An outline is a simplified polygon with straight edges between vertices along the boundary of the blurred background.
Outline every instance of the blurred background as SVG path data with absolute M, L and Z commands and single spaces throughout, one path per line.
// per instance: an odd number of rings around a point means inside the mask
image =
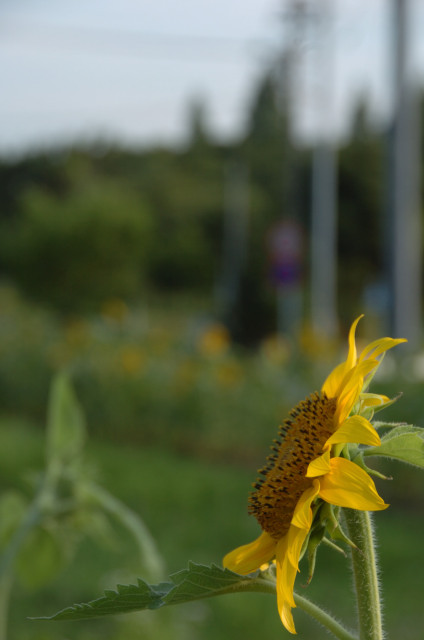
M 168 573 L 184 567 L 189 559 L 210 564 L 257 533 L 257 525 L 246 513 L 247 494 L 278 426 L 292 406 L 321 385 L 328 371 L 344 356 L 348 327 L 363 312 L 358 339 L 370 341 L 384 334 L 409 338 L 408 346 L 388 355 L 374 388 L 386 394 L 405 393 L 384 418 L 424 425 L 422 325 L 422 212 L 424 44 L 424 5 L 418 0 L 217 0 L 213 3 L 118 0 L 58 2 L 51 0 L 3 0 L 0 9 L 0 385 L 0 489 L 31 494 L 34 471 L 43 467 L 44 428 L 49 387 L 56 372 L 68 372 L 88 425 L 87 468 L 115 495 L 141 516 L 155 539 Z M 66 638 L 118 640 L 122 638 L 236 638 L 283 634 L 273 599 L 249 594 L 182 608 L 180 617 L 154 612 L 106 623 L 32 623 L 25 619 L 99 596 L 102 589 L 135 580 L 131 544 L 99 550 L 94 536 L 83 537 L 71 561 L 47 581 L 15 581 L 11 600 L 9 640 Z M 385 470 L 396 479 L 378 488 L 392 507 L 377 518 L 389 637 L 421 638 L 423 579 L 416 568 L 422 562 L 423 486 L 418 470 L 393 464 Z M 342 559 L 324 551 L 309 594 L 353 620 L 350 584 Z M 317 633 L 299 613 L 298 633 Z

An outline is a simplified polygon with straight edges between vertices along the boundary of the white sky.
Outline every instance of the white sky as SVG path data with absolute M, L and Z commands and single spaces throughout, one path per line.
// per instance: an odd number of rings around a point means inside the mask
M 177 142 L 185 136 L 187 106 L 193 98 L 202 97 L 207 104 L 210 128 L 218 137 L 233 136 L 242 130 L 254 85 L 268 64 L 282 48 L 286 36 L 280 15 L 290 0 L 79 0 L 2 0 L 0 8 L 0 155 L 77 139 L 104 138 L 128 143 Z M 298 131 L 310 136 L 323 128 L 330 134 L 343 132 L 355 98 L 364 93 L 369 94 L 375 114 L 388 114 L 390 90 L 388 33 L 390 0 L 328 0 L 335 9 L 333 36 L 327 37 L 329 58 L 318 52 L 312 33 L 308 31 L 298 66 L 296 114 Z M 410 0 L 413 12 L 411 37 L 414 69 L 422 75 L 424 64 L 424 3 L 420 0 Z M 312 8 L 324 5 L 324 0 L 308 0 Z

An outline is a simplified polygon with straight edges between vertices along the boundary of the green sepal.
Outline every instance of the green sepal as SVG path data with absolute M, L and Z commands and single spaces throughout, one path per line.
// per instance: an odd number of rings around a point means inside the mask
M 332 541 L 326 537 L 324 536 L 322 540 L 322 543 L 346 557 L 346 553 L 344 549 L 340 547 Z
M 381 439 L 381 445 L 377 447 L 369 447 L 363 451 L 363 456 L 381 456 L 395 459 L 424 469 L 424 429 L 411 425 L 399 425 L 391 428 Z M 391 426 L 381 422 L 381 426 Z
M 345 543 L 352 548 L 357 549 L 357 547 L 354 542 L 352 542 L 344 532 L 340 524 L 340 522 L 337 528 L 333 530 L 332 534 L 330 534 L 332 539 L 334 540 L 338 540 Z
M 376 477 L 380 479 L 387 480 L 391 480 L 394 479 L 390 476 L 386 476 L 380 472 L 367 466 L 364 461 L 363 456 L 364 458 L 364 452 L 362 449 L 356 456 L 352 461 L 365 471 L 366 471 L 368 475 Z
M 399 392 L 397 395 L 392 398 L 387 402 L 372 408 L 375 414 L 376 413 L 389 407 L 399 400 L 403 395 L 403 392 Z
M 375 414 L 389 407 L 397 401 L 403 394 L 400 392 L 394 397 L 390 399 L 386 402 L 379 405 L 371 406 L 367 408 L 361 408 L 361 395 L 355 406 L 353 413 L 359 414 L 366 419 L 371 422 Z M 373 423 L 374 428 L 378 428 L 378 423 Z M 367 389 L 371 380 L 371 378 L 367 384 Z M 378 393 L 374 395 L 379 395 Z
M 371 421 L 373 416 L 377 413 L 389 407 L 399 400 L 402 397 L 403 393 L 401 392 L 392 398 L 390 398 L 387 402 L 377 405 L 373 406 L 361 411 L 361 415 Z M 380 423 L 373 423 L 373 425 L 376 429 Z
M 309 541 L 311 535 L 313 531 L 317 526 L 321 526 L 320 523 L 319 513 L 320 513 L 322 506 L 322 501 L 318 500 L 312 507 L 312 525 L 303 543 L 299 556 L 299 562 L 303 558 L 308 549 Z
M 338 516 L 339 512 L 339 508 L 332 505 L 328 503 L 324 503 L 321 510 L 320 515 L 320 519 L 322 524 L 328 531 L 331 535 L 334 530 L 339 526 Z
M 311 533 L 309 537 L 307 549 L 308 559 L 308 568 L 309 566 L 308 574 L 307 585 L 310 583 L 313 577 L 316 563 L 316 559 L 317 551 L 319 546 L 323 540 L 325 532 L 325 527 L 319 526 L 314 529 Z
M 328 503 L 324 503 L 322 510 L 322 520 L 325 525 L 328 532 L 333 540 L 339 540 L 347 544 L 353 548 L 357 548 L 356 546 L 348 537 L 344 532 L 341 526 L 338 518 L 340 510 L 340 508 L 332 505 Z

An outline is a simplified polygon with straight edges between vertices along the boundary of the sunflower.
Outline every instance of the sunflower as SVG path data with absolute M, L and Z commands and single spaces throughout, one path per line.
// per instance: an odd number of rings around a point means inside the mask
M 352 323 L 348 340 L 349 346 L 347 359 L 336 367 L 325 380 L 320 393 L 313 393 L 290 412 L 290 416 L 280 428 L 279 437 L 273 442 L 272 451 L 249 498 L 249 512 L 255 516 L 262 529 L 261 535 L 253 542 L 237 548 L 226 555 L 223 561 L 223 566 L 244 576 L 255 571 L 263 565 L 275 561 L 276 568 L 277 604 L 282 623 L 290 633 L 296 633 L 291 610 L 295 606 L 293 589 L 300 558 L 320 506 L 324 503 L 340 507 L 362 510 L 383 510 L 388 506 L 378 494 L 373 480 L 365 470 L 349 459 L 348 443 L 376 446 L 380 444 L 379 435 L 368 419 L 375 408 L 380 408 L 391 402 L 386 396 L 368 393 L 366 389 L 377 369 L 385 352 L 405 340 L 401 339 L 383 338 L 370 343 L 358 357 L 355 342 L 355 331 L 361 316 Z

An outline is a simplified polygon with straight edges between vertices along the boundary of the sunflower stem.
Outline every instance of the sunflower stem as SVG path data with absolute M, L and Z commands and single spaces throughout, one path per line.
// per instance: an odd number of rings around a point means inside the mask
M 358 640 L 357 636 L 347 630 L 336 620 L 329 614 L 323 610 L 318 606 L 304 597 L 294 592 L 294 598 L 296 605 L 306 613 L 313 618 L 340 640 Z
M 359 640 L 357 636 L 346 629 L 334 618 L 328 613 L 312 602 L 308 599 L 295 592 L 293 594 L 296 606 L 318 622 L 322 626 L 335 636 L 339 640 Z M 272 578 L 258 581 L 259 590 L 265 593 L 270 593 L 275 595 L 276 589 L 276 585 L 275 578 Z
M 359 640 L 357 636 L 346 629 L 334 618 L 328 613 L 312 602 L 294 591 L 293 596 L 297 607 L 314 619 L 331 633 L 339 640 Z M 275 576 L 270 575 L 265 579 L 259 579 L 257 585 L 259 586 L 258 591 L 275 595 L 276 589 L 276 581 Z
M 380 593 L 377 571 L 377 561 L 371 516 L 370 512 L 348 509 L 344 509 L 344 513 L 349 536 L 359 549 L 351 549 L 354 584 L 356 593 L 359 627 L 359 640 L 383 640 L 384 636 L 382 625 L 382 617 Z

